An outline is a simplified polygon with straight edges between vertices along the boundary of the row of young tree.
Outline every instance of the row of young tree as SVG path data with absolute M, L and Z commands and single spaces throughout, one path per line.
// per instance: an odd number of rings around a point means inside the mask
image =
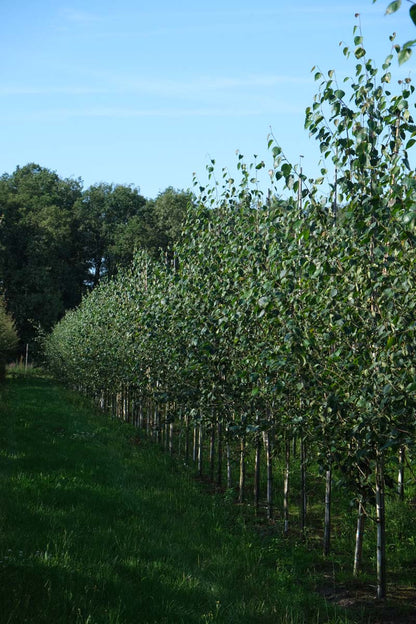
M 111 277 L 117 273 L 118 268 L 130 263 L 136 248 L 146 249 L 153 258 L 165 253 L 177 237 L 191 196 L 188 192 L 168 188 L 155 199 L 145 199 L 135 187 L 102 183 L 83 189 L 81 180 L 59 178 L 57 173 L 35 164 L 28 164 L 0 177 L 0 293 L 5 299 L 8 311 L 14 318 L 19 335 L 23 344 L 32 342 L 38 330 L 48 332 L 67 310 L 79 304 L 83 295 L 90 291 L 104 277 Z
M 319 192 L 321 180 L 308 179 L 287 161 L 273 138 L 269 145 L 273 158 L 270 191 L 262 193 L 256 179 L 265 167 L 263 162 L 246 163 L 238 157 L 238 181 L 224 169 L 217 180 L 214 161 L 208 169 L 208 185 L 199 187 L 199 200 L 190 208 L 181 241 L 174 247 L 171 262 L 156 263 L 145 253 L 136 254 L 132 267 L 98 288 L 58 324 L 44 345 L 51 370 L 123 417 L 140 424 L 165 445 L 195 459 L 201 472 L 204 447 L 209 449 L 209 475 L 219 483 L 234 486 L 233 457 L 239 456 L 237 495 L 242 502 L 246 489 L 246 457 L 254 453 L 254 500 L 259 505 L 260 459 L 264 453 L 267 476 L 267 514 L 274 516 L 273 462 L 279 452 L 286 462 L 282 514 L 284 531 L 289 530 L 290 454 L 295 439 L 300 450 L 302 471 L 301 520 L 304 528 L 306 508 L 305 473 L 307 461 L 315 463 L 326 478 L 324 552 L 330 551 L 331 491 L 334 470 L 357 503 L 358 517 L 355 570 L 359 569 L 364 515 L 374 516 L 377 527 L 377 596 L 383 598 L 386 592 L 384 485 L 395 483 L 399 464 L 399 492 L 402 497 L 404 456 L 411 457 L 415 431 L 416 279 L 415 175 L 409 166 L 408 151 L 416 141 L 416 127 L 409 109 L 413 86 L 406 80 L 396 92 L 390 89 L 392 55 L 387 58 L 380 73 L 364 51 L 361 34 L 355 29 L 354 49 L 343 49 L 355 61 L 355 77 L 340 86 L 333 72 L 314 72 L 320 89 L 306 115 L 306 128 L 318 139 L 324 157 L 335 166 L 335 175 L 326 192 Z

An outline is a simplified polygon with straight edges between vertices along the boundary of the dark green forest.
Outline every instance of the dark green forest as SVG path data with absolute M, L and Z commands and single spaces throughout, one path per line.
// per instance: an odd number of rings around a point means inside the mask
M 63 179 L 54 171 L 32 163 L 16 168 L 12 174 L 4 173 L 0 179 L 0 294 L 9 314 L 13 317 L 21 345 L 32 344 L 38 335 L 49 332 L 68 310 L 77 306 L 88 292 L 104 279 L 111 279 L 119 269 L 131 263 L 135 251 L 144 248 L 152 258 L 168 258 L 173 245 L 178 238 L 188 202 L 192 202 L 192 193 L 168 188 L 154 199 L 145 199 L 137 187 L 99 183 L 84 189 L 80 179 Z

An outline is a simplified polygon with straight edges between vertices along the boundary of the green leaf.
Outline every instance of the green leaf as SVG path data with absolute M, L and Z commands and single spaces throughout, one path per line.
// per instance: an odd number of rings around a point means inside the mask
M 407 62 L 410 57 L 412 53 L 412 51 L 410 47 L 403 47 L 398 53 L 398 59 L 399 65 L 401 65 L 406 62 Z
M 390 3 L 387 7 L 385 15 L 391 14 L 395 12 L 400 8 L 401 4 L 401 0 L 394 0 L 394 1 Z
M 411 19 L 416 26 L 416 4 L 412 4 L 412 5 L 409 10 L 410 15 Z
M 416 390 L 416 382 L 411 382 L 406 388 L 406 392 L 411 393 L 415 392 Z
M 364 57 L 366 53 L 365 49 L 362 47 L 358 47 L 355 51 L 354 53 L 356 58 L 358 59 Z
M 405 42 L 402 47 L 405 48 L 409 48 L 414 47 L 416 43 L 416 39 L 414 39 Z

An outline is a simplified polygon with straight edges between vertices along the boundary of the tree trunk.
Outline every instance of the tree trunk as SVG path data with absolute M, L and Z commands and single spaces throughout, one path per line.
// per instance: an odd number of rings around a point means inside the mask
M 123 420 L 126 422 L 130 422 L 129 419 L 129 412 L 128 393 L 128 389 L 125 387 L 123 387 L 122 392 L 122 408 Z
M 148 398 L 146 401 L 146 407 L 147 405 L 146 412 L 146 432 L 149 437 L 151 434 L 151 421 L 152 407 L 151 400 Z
M 270 434 L 267 430 L 267 432 L 263 432 L 263 441 L 265 449 L 266 459 L 266 489 L 267 511 L 267 517 L 270 521 L 273 516 L 273 481 L 272 462 L 271 443 Z
M 325 502 L 324 534 L 324 538 L 323 549 L 324 556 L 328 556 L 330 552 L 331 523 L 331 500 L 332 478 L 332 470 L 330 466 L 326 472 Z
M 287 535 L 289 530 L 289 488 L 290 466 L 290 441 L 286 439 L 285 446 L 285 469 L 284 476 L 283 499 L 283 508 L 284 530 L 284 535 Z
M 238 502 L 243 504 L 244 499 L 245 477 L 245 440 L 242 436 L 240 444 L 240 466 L 239 489 L 239 495 Z
M 194 423 L 193 428 L 193 453 L 192 451 L 193 462 L 196 463 L 197 461 L 197 437 L 198 429 L 196 423 Z
M 189 417 L 187 411 L 186 414 L 184 418 L 185 428 L 185 449 L 184 453 L 185 459 L 185 464 L 188 465 L 189 461 Z
M 301 440 L 300 454 L 301 456 L 301 493 L 300 516 L 300 526 L 302 534 L 304 533 L 306 525 L 307 496 L 306 495 L 306 443 L 303 437 Z
M 143 427 L 143 402 L 141 398 L 139 398 L 138 415 L 138 426 L 141 430 Z
M 169 452 L 171 456 L 173 453 L 173 440 L 174 424 L 175 423 L 171 422 L 169 424 Z
M 353 575 L 357 577 L 361 569 L 362 561 L 362 550 L 364 534 L 365 522 L 365 514 L 364 507 L 362 499 L 359 500 L 358 510 L 357 523 L 355 545 L 354 562 Z
M 210 478 L 211 482 L 214 482 L 215 459 L 215 427 L 213 422 L 212 425 L 210 435 L 209 461 L 210 467 Z
M 397 489 L 400 500 L 404 501 L 404 476 L 405 454 L 405 447 L 401 447 L 399 450 L 399 461 L 398 478 L 398 482 Z
M 169 449 L 169 432 L 168 411 L 168 406 L 169 405 L 165 404 L 163 410 L 163 417 L 162 430 L 164 446 L 165 450 L 168 451 Z
M 218 486 L 221 486 L 222 482 L 222 427 L 221 422 L 218 422 L 217 435 L 218 435 L 217 450 L 217 477 L 216 481 Z
M 381 453 L 377 459 L 376 472 L 376 513 L 377 535 L 377 599 L 384 599 L 386 596 L 386 563 L 385 540 L 385 505 L 384 488 L 385 490 L 384 475 L 383 456 Z
M 261 461 L 261 443 L 260 438 L 258 433 L 256 434 L 255 455 L 254 478 L 254 487 L 253 491 L 254 497 L 254 507 L 257 513 L 259 507 L 260 493 L 260 483 Z
M 184 420 L 183 413 L 181 407 L 177 411 L 177 423 L 176 427 L 177 435 L 177 454 L 179 458 L 183 458 L 184 456 L 183 450 L 185 430 L 184 427 Z
M 161 431 L 160 412 L 159 407 L 157 403 L 155 401 L 154 412 L 154 435 L 157 443 L 161 443 Z
M 198 433 L 198 447 L 197 451 L 198 461 L 198 473 L 201 477 L 203 469 L 203 430 L 202 423 L 199 424 Z
M 229 441 L 227 441 L 226 444 L 226 463 L 227 485 L 227 489 L 231 489 L 232 487 L 232 480 L 231 459 L 231 449 Z

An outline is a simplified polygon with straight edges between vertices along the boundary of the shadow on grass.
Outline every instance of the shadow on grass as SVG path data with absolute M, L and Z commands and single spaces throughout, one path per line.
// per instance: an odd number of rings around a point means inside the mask
M 0 600 L 4 622 L 109 623 L 154 623 L 197 622 L 256 623 L 347 622 L 342 618 L 329 618 L 323 601 L 308 591 L 306 577 L 300 584 L 283 560 L 277 566 L 275 550 L 262 549 L 259 541 L 219 499 L 202 493 L 196 482 L 175 461 L 129 426 L 96 413 L 75 396 L 42 377 L 9 380 L 0 426 Z

